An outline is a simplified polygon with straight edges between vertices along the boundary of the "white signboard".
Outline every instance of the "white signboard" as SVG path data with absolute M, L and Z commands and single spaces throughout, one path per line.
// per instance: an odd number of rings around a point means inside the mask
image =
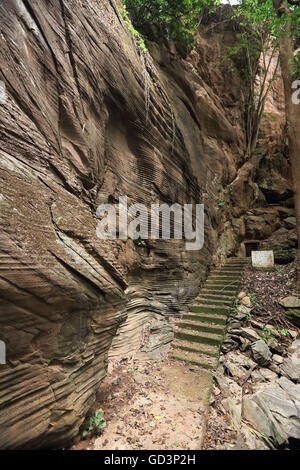
M 269 268 L 273 268 L 274 266 L 274 255 L 273 251 L 252 251 L 252 266 L 255 268 L 264 268 L 262 269 Z

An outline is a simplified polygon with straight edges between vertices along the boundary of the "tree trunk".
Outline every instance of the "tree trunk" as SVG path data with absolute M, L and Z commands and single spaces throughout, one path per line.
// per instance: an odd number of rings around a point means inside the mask
M 284 86 L 287 127 L 287 133 L 289 144 L 289 155 L 293 181 L 294 196 L 296 223 L 298 242 L 298 250 L 296 258 L 297 288 L 300 289 L 300 104 L 293 103 L 292 98 L 293 91 L 292 84 L 295 79 L 293 76 L 293 65 L 289 62 L 294 54 L 293 39 L 290 30 L 290 23 L 288 20 L 286 27 L 286 35 L 280 37 L 280 42 L 279 46 L 280 54 L 280 62 Z M 277 0 L 273 0 L 273 4 L 279 17 L 285 12 L 290 19 L 290 13 L 285 2 L 282 3 Z

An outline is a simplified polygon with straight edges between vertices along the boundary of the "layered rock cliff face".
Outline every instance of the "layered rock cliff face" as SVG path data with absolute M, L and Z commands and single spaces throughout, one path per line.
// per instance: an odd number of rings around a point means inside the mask
M 200 37 L 196 51 L 186 60 L 155 44 L 148 45 L 150 53 L 144 54 L 138 49 L 120 14 L 117 1 L 41 0 L 3 0 L 1 4 L 0 53 L 0 79 L 6 86 L 6 100 L 0 107 L 0 337 L 7 345 L 7 365 L 0 365 L 0 449 L 59 447 L 66 444 L 77 432 L 106 372 L 108 357 L 128 353 L 138 346 L 143 325 L 153 319 L 162 320 L 184 309 L 189 300 L 194 297 L 211 264 L 219 262 L 237 251 L 245 236 L 245 211 L 257 203 L 262 191 L 247 180 L 243 165 L 244 143 L 240 89 L 223 80 L 215 62 L 223 41 L 232 41 L 233 33 L 223 28 L 218 34 Z M 118 205 L 118 197 L 128 195 L 128 203 L 204 203 L 206 212 L 205 245 L 201 251 L 186 251 L 182 241 L 147 241 L 145 247 L 131 241 L 101 241 L 96 236 L 96 209 L 103 201 Z
M 227 202 L 226 218 L 230 221 L 230 234 L 234 233 L 234 238 L 225 237 L 225 243 L 219 244 L 219 250 L 228 249 L 228 239 L 236 246 L 237 241 L 241 243 L 238 253 L 245 255 L 245 241 L 256 242 L 261 248 L 274 250 L 275 261 L 279 263 L 287 263 L 294 260 L 297 248 L 296 222 L 294 208 L 291 172 L 289 163 L 287 142 L 285 128 L 286 123 L 283 84 L 279 68 L 278 79 L 273 83 L 265 105 L 264 115 L 261 123 L 257 148 L 250 159 L 237 164 L 237 173 L 226 189 L 224 198 Z M 243 129 L 245 102 L 247 95 L 247 84 L 241 77 L 243 76 L 237 68 L 224 70 L 224 57 L 226 57 L 226 48 L 235 46 L 237 38 L 237 24 L 232 20 L 228 20 L 228 11 L 231 6 L 223 6 L 216 14 L 210 15 L 201 27 L 196 51 L 190 55 L 201 75 L 212 88 L 225 109 L 236 130 Z M 270 63 L 267 83 L 273 76 L 278 58 L 276 53 Z M 263 81 L 262 62 L 261 58 L 256 84 L 257 94 Z

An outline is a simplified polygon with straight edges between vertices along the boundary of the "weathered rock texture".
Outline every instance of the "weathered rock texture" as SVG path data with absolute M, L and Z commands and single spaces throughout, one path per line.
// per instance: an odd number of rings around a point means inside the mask
M 213 89 L 208 72 L 211 63 L 196 50 L 196 58 L 204 70 L 196 74 L 190 62 L 180 59 L 154 44 L 149 46 L 151 53 L 143 57 L 122 19 L 115 0 L 87 1 L 72 0 L 3 0 L 1 4 L 0 63 L 0 79 L 5 83 L 7 100 L 0 108 L 0 337 L 7 345 L 7 364 L 0 367 L 0 449 L 59 447 L 67 443 L 77 432 L 106 372 L 108 352 L 112 355 L 133 351 L 139 341 L 139 332 L 146 321 L 158 320 L 184 309 L 187 302 L 196 294 L 209 265 L 234 252 L 245 235 L 238 209 L 232 224 L 224 188 L 234 181 L 243 162 L 244 142 L 242 127 L 238 122 L 241 111 L 235 95 L 230 103 L 222 101 L 222 90 Z M 183 241 L 149 242 L 146 247 L 139 247 L 131 241 L 100 241 L 96 235 L 96 208 L 102 202 L 117 203 L 120 195 L 128 195 L 129 202 L 206 203 L 206 235 L 204 248 L 199 252 L 185 252 Z M 249 205 L 247 185 L 234 194 Z M 243 205 L 233 198 L 231 207 Z

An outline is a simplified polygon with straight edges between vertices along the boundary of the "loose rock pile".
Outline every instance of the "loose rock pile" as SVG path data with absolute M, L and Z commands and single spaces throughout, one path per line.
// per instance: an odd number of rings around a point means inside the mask
M 292 330 L 276 330 L 274 326 L 264 324 L 253 319 L 251 315 L 255 301 L 248 296 L 245 292 L 241 292 L 238 296 L 228 322 L 227 334 L 222 349 L 223 353 L 220 358 L 220 363 L 215 380 L 212 402 L 217 410 L 221 410 L 225 414 L 230 415 L 232 423 L 237 432 L 237 448 L 259 449 L 293 445 L 297 447 L 300 442 L 300 341 L 297 337 L 299 332 Z

